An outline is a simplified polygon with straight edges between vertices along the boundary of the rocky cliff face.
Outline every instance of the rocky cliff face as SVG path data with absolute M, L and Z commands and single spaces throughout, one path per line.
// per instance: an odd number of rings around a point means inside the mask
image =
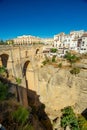
M 87 76 L 87 72 L 86 67 L 84 70 L 82 63 L 79 63 L 78 66 L 80 66 L 81 70 L 79 74 L 75 75 L 72 75 L 70 72 L 70 68 L 66 69 L 62 68 L 55 68 L 54 70 L 54 67 L 50 65 L 45 66 L 41 68 L 40 67 L 39 74 L 39 85 L 38 92 L 40 96 L 40 101 L 45 104 L 45 107 L 46 111 L 50 118 L 51 118 L 55 119 L 53 118 L 59 113 L 57 112 L 67 106 L 73 106 L 74 110 L 78 113 L 80 113 L 85 109 L 87 108 Z M 84 65 L 85 67 L 86 65 L 86 59 Z

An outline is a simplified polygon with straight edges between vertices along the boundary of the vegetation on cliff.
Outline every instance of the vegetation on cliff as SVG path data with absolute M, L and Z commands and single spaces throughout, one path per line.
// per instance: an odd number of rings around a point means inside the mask
M 35 103 L 32 99 L 36 98 L 35 99 L 35 101 L 37 96 L 38 98 L 38 95 L 30 90 L 28 91 L 30 91 L 29 96 L 28 94 L 29 101 L 29 105 L 28 108 L 26 108 L 16 101 L 16 98 L 13 97 L 13 100 L 11 95 L 9 92 L 9 86 L 6 84 L 2 84 L 4 83 L 0 82 L 0 121 L 6 128 L 6 130 L 36 130 L 40 128 L 40 130 L 52 130 L 52 127 L 48 118 L 44 110 L 45 108 L 45 106 L 39 102 L 39 105 L 36 104 L 38 104 L 37 101 Z M 68 125 L 71 130 L 86 130 L 87 128 L 87 120 L 81 115 L 79 116 L 74 113 L 72 108 L 71 107 L 67 107 L 62 110 L 61 125 L 64 129 L 65 129 Z M 64 66 L 63 62 L 59 61 L 60 62 L 56 62 L 56 58 L 55 56 L 50 59 L 47 56 L 46 59 L 43 63 L 50 64 L 57 64 L 57 67 L 60 68 L 64 68 Z M 69 69 L 70 73 L 75 75 L 79 73 L 80 71 L 80 69 L 79 68 L 70 66 Z M 6 73 L 6 69 L 2 67 L 0 69 L 0 75 L 4 77 L 3 73 L 4 74 Z M 16 84 L 18 87 L 19 88 L 20 83 L 21 85 L 21 80 L 20 78 L 16 78 Z M 74 63 L 79 59 L 77 58 L 76 60 L 75 56 L 73 56 L 74 58 L 70 57 L 73 59 L 75 58 L 75 60 L 70 61 L 70 63 Z M 60 82 L 62 82 L 63 81 L 61 77 Z M 59 69 L 57 70 L 61 70 L 63 69 Z M 30 93 L 34 93 L 33 95 Z M 21 92 L 22 92 L 22 88 L 21 91 L 19 90 Z M 66 58 L 65 60 L 67 61 Z M 31 97 L 29 97 L 30 96 L 31 94 Z M 63 58 L 62 60 L 64 60 Z M 58 76 L 60 76 L 59 74 Z M 71 79 L 70 81 L 72 81 Z M 46 75 L 46 72 L 45 73 Z M 55 83 L 55 80 L 54 81 Z
M 78 115 L 78 119 L 79 129 L 82 130 L 87 130 L 87 120 L 85 119 L 86 118 L 81 115 Z
M 77 119 L 75 113 L 74 113 L 72 108 L 71 107 L 67 107 L 63 109 L 62 112 L 63 114 L 61 118 L 61 125 L 65 130 L 68 125 L 70 129 L 73 130 L 79 130 L 78 120 Z
M 51 48 L 50 52 L 51 50 L 51 53 L 56 53 L 57 52 L 57 48 Z
M 33 96 L 31 97 L 32 99 L 28 102 L 30 103 L 28 107 L 27 108 L 22 105 L 21 106 L 19 102 L 17 102 L 15 95 L 13 98 L 9 92 L 9 87 L 7 83 L 2 83 L 0 80 L 0 122 L 6 129 L 7 130 L 38 130 L 36 129 L 41 130 L 52 130 L 52 127 L 49 119 L 46 114 L 44 110 L 45 106 L 39 102 L 39 99 L 38 101 L 39 105 L 35 105 L 35 101 L 32 101 L 33 98 L 37 96 L 35 93 L 30 90 L 28 91 L 31 93 L 33 93 Z
M 65 128 L 63 129 L 66 130 L 67 126 L 71 129 L 69 130 L 87 130 L 87 119 L 82 115 L 76 115 L 73 110 L 71 106 L 67 107 L 66 107 L 63 109 L 62 110 L 61 124 L 61 127 Z
M 0 76 L 6 77 L 7 75 L 7 71 L 5 67 L 3 66 L 1 67 L 0 68 Z
M 75 74 L 75 75 L 80 73 L 80 68 L 76 67 L 75 67 L 71 69 L 70 72 L 71 74 Z
M 64 57 L 65 58 L 71 63 L 71 65 L 81 59 L 79 58 L 81 57 L 76 56 L 76 55 L 69 52 L 67 52 Z

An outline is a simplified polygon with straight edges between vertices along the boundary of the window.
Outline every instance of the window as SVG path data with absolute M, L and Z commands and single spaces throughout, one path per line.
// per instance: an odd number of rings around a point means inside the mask
M 82 45 L 83 47 L 85 42 L 83 40 Z
M 82 38 L 85 39 L 85 37 Z
M 83 48 L 80 49 L 83 50 Z

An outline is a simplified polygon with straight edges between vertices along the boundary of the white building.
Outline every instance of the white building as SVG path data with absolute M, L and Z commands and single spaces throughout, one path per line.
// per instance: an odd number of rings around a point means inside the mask
M 84 30 L 80 30 L 78 31 L 72 31 L 71 30 L 70 35 L 74 35 L 76 37 L 80 37 L 84 34 Z
M 18 37 L 13 39 L 15 45 L 16 44 L 28 44 L 37 43 L 41 42 L 41 39 L 38 37 L 33 36 L 29 35 L 24 35 L 22 36 L 18 36 Z
M 61 34 L 54 35 L 54 47 L 58 48 L 62 48 L 63 47 L 63 43 L 65 39 L 65 33 L 59 33 Z
M 44 38 L 40 40 L 42 41 L 41 42 L 45 44 L 46 45 L 53 45 L 54 41 L 54 39 L 52 38 Z
M 84 30 L 79 30 L 81 31 L 71 31 L 70 34 L 66 35 L 65 33 L 61 33 L 57 35 L 54 35 L 54 47 L 57 47 L 58 49 L 62 49 L 60 48 L 65 49 L 66 49 L 78 51 L 78 39 L 84 34 Z
M 78 38 L 72 34 L 67 35 L 65 37 L 64 44 L 65 48 L 68 48 L 70 50 L 77 50 Z
M 87 53 L 87 33 L 84 33 L 80 39 L 78 40 L 78 44 L 79 52 L 82 53 Z

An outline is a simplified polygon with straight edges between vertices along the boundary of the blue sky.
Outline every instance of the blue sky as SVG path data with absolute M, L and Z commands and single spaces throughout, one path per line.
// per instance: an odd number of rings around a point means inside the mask
M 77 30 L 84 29 L 86 32 L 87 28 L 87 0 L 0 0 L 0 39 L 7 40 L 5 39 L 10 39 L 20 35 L 32 35 L 42 37 L 54 37 L 52 36 L 61 32 L 69 33 L 72 30 Z

